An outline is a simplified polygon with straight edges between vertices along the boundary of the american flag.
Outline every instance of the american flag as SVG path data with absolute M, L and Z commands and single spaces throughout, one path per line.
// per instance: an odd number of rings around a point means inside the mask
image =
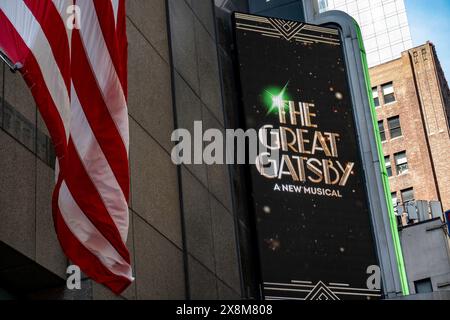
M 0 49 L 20 71 L 31 91 L 48 129 L 57 154 L 56 185 L 53 196 L 53 217 L 57 235 L 67 257 L 89 277 L 108 287 L 116 294 L 123 292 L 133 280 L 129 254 L 126 244 L 129 222 L 128 202 L 129 198 L 129 129 L 127 107 L 127 50 L 125 0 L 0 0 Z

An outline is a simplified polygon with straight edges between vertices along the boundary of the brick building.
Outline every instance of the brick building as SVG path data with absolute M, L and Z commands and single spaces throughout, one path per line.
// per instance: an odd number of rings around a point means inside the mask
M 416 200 L 441 201 L 444 210 L 450 210 L 450 135 L 449 131 L 450 103 L 450 91 L 439 61 L 433 44 L 429 42 L 421 46 L 403 52 L 401 58 L 379 65 L 370 69 L 370 73 L 373 87 L 373 96 L 375 100 L 387 169 L 390 180 L 393 202 L 397 205 L 403 204 Z

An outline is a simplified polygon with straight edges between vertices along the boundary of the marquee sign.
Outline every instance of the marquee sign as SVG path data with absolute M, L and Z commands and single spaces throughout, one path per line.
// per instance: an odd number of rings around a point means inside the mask
M 235 13 L 235 32 L 239 65 L 243 110 L 247 129 L 258 129 L 260 140 L 268 149 L 280 153 L 275 161 L 268 152 L 259 154 L 255 165 L 251 167 L 251 184 L 253 205 L 255 212 L 265 299 L 310 299 L 314 300 L 367 299 L 377 299 L 381 295 L 379 273 L 371 225 L 370 215 L 353 113 L 353 109 L 340 35 L 337 29 L 321 27 L 292 21 Z

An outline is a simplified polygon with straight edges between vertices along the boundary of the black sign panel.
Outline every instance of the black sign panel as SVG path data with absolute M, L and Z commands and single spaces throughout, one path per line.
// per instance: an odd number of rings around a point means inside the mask
M 279 161 L 273 164 L 265 154 L 260 154 L 255 165 L 251 166 L 252 195 L 256 216 L 262 275 L 264 283 L 264 295 L 266 299 L 292 298 L 297 299 L 377 299 L 380 295 L 380 275 L 375 250 L 370 215 L 347 75 L 340 34 L 337 29 L 327 28 L 290 21 L 235 13 L 235 27 L 242 98 L 247 129 L 257 129 L 262 137 L 271 136 L 271 147 L 279 150 Z

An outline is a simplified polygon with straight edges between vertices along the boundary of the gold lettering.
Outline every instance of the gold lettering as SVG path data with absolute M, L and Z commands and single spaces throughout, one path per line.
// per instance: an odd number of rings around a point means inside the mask
M 297 182 L 299 180 L 298 176 L 290 159 L 289 156 L 285 155 L 283 155 L 281 160 L 279 176 L 278 175 L 278 179 L 282 179 L 283 174 L 284 175 L 288 175 L 292 176 L 292 179 Z M 284 168 L 285 164 L 286 165 L 289 171 L 285 171 Z
M 304 105 L 305 122 L 305 126 L 315 128 L 319 127 L 318 126 L 314 124 L 312 124 L 312 119 L 310 118 L 316 117 L 316 114 L 311 112 L 310 109 L 315 107 L 315 105 L 310 103 L 306 103 L 302 104 Z
M 298 151 L 295 147 L 297 140 L 296 133 L 292 130 L 286 127 L 280 127 L 281 141 L 282 150 L 286 152 L 290 150 L 289 149 L 293 151 L 294 153 L 298 153 Z M 288 141 L 287 136 L 287 132 L 289 132 L 291 136 L 291 141 Z
M 338 183 L 340 179 L 340 175 L 338 170 L 335 168 L 334 167 L 333 162 L 329 160 L 323 160 L 323 171 L 325 183 L 328 185 L 334 185 Z M 336 177 L 333 181 L 331 178 L 331 176 L 330 171 L 333 171 Z
M 314 156 L 316 153 L 316 151 L 323 151 L 327 157 L 331 157 L 331 153 L 329 149 L 326 141 L 322 133 L 317 131 L 316 130 L 313 142 L 312 152 L 311 152 Z M 319 143 L 320 145 L 320 146 L 318 145 Z
M 319 160 L 312 158 L 307 161 L 307 168 L 318 177 L 315 179 L 311 177 L 308 177 L 309 180 L 314 183 L 321 183 L 323 180 L 323 176 L 322 172 L 318 167 L 313 164 L 314 163 L 318 164 L 320 167 L 321 163 Z
M 283 101 L 282 105 L 280 105 L 278 106 L 279 116 L 279 120 L 281 124 L 286 124 L 286 113 L 284 109 L 285 109 L 285 102 L 287 101 Z M 289 103 L 290 105 L 290 102 Z
M 338 139 L 340 136 L 339 134 L 331 133 L 325 133 L 324 135 L 327 137 L 330 142 L 331 152 L 332 156 L 338 159 L 337 137 Z
M 343 173 L 343 174 L 339 183 L 340 186 L 344 186 L 346 185 L 354 167 L 354 163 L 348 163 L 345 169 L 343 168 L 342 164 L 338 161 L 337 160 L 337 164 L 339 168 Z
M 301 129 L 297 129 L 297 136 L 299 151 L 299 153 L 306 154 L 310 154 L 310 151 L 307 151 L 305 147 L 305 144 L 311 143 L 309 142 L 311 141 L 304 138 L 304 134 L 308 134 L 308 130 Z
M 305 166 L 304 161 L 308 159 L 307 158 L 295 156 L 292 157 L 292 158 L 297 161 L 298 172 L 298 176 L 300 181 L 305 182 L 306 180 Z

